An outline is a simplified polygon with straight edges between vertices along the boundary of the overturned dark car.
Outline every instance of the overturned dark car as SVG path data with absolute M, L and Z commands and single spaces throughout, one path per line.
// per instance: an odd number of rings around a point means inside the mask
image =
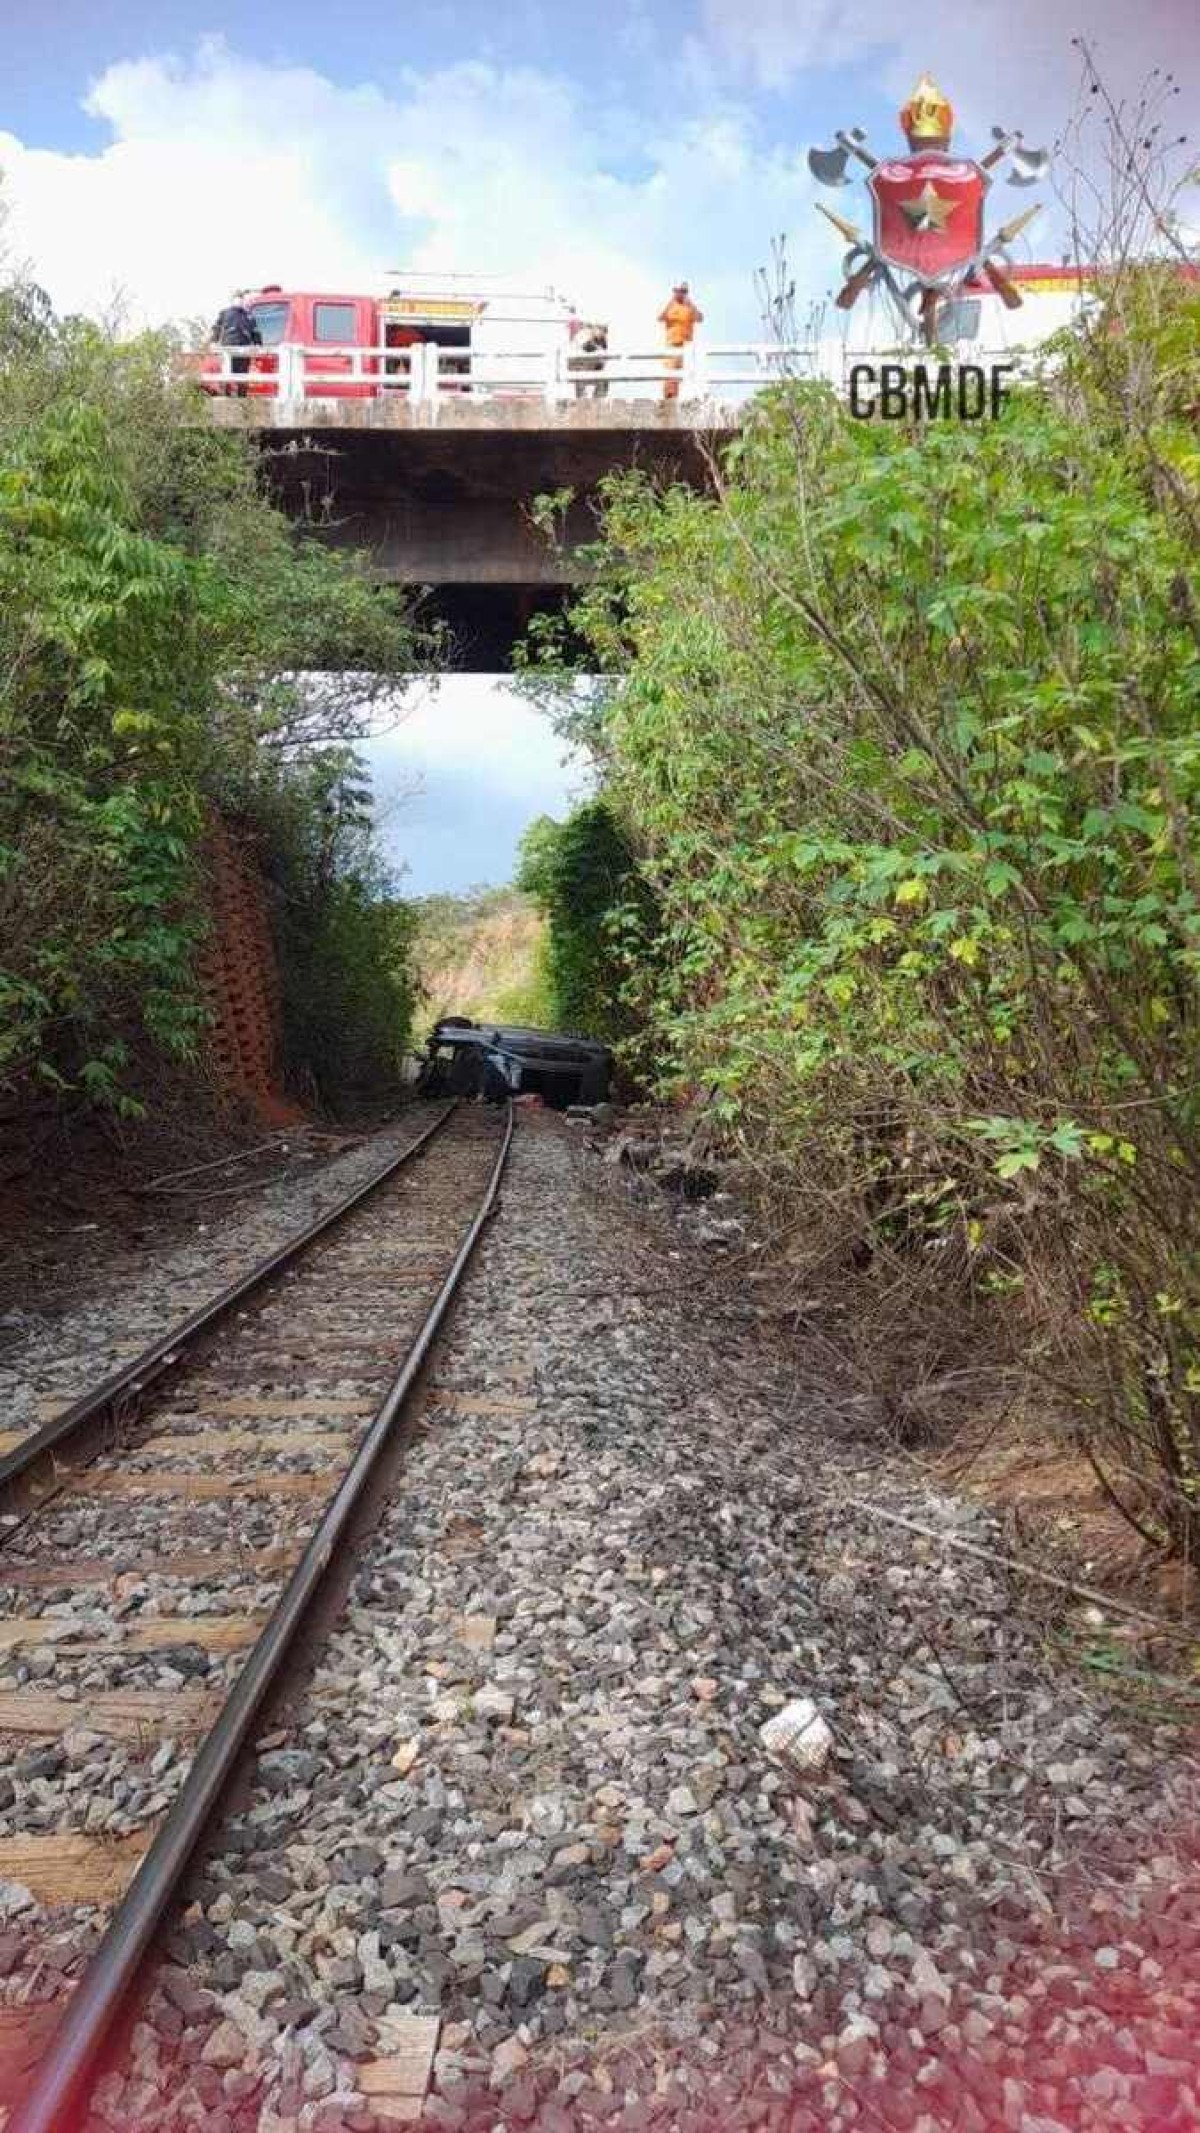
M 608 1047 L 592 1039 L 515 1026 L 479 1023 L 450 1015 L 438 1021 L 428 1041 L 417 1088 L 425 1095 L 481 1096 L 490 1102 L 534 1093 L 552 1108 L 599 1103 L 607 1098 L 613 1059 Z

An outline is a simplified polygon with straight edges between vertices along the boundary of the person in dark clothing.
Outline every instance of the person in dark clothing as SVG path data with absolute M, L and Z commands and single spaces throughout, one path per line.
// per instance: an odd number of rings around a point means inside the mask
M 572 315 L 568 328 L 572 352 L 569 359 L 569 371 L 576 380 L 575 399 L 607 397 L 607 382 L 598 376 L 596 383 L 584 383 L 580 378 L 580 373 L 602 374 L 605 366 L 604 360 L 608 347 L 608 327 L 602 324 L 589 324 Z
M 602 376 L 605 366 L 604 360 L 608 350 L 608 327 L 603 324 L 592 324 L 584 328 L 577 343 L 581 351 L 575 362 L 575 369 L 596 373 L 596 383 L 576 385 L 576 398 L 602 399 L 608 396 L 608 380 Z
M 212 331 L 211 339 L 214 345 L 221 348 L 241 349 L 262 345 L 261 333 L 253 316 L 238 296 L 219 313 Z M 230 360 L 231 371 L 235 378 L 243 378 L 249 373 L 251 361 L 249 355 L 233 355 Z M 236 383 L 229 388 L 231 392 L 240 397 L 245 397 L 249 389 L 245 383 Z

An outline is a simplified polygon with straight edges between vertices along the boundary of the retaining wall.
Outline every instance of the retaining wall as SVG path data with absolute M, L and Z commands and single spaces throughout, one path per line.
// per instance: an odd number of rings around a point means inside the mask
M 205 1043 L 213 1078 L 224 1092 L 249 1100 L 260 1114 L 273 1122 L 287 1123 L 302 1115 L 284 1096 L 281 1083 L 280 982 L 264 881 L 252 851 L 223 818 L 214 814 L 205 837 L 204 860 L 212 927 L 200 960 L 204 1001 L 213 1019 Z

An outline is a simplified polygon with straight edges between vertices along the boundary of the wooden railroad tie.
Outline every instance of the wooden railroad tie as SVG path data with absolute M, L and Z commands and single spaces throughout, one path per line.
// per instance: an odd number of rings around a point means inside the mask
M 87 1691 L 68 1703 L 54 1691 L 31 1688 L 0 1692 L 0 1737 L 10 1735 L 56 1740 L 69 1725 L 124 1740 L 196 1738 L 208 1729 L 220 1712 L 222 1695 L 209 1691 L 185 1689 Z
M 124 1836 L 89 1836 L 59 1832 L 0 1839 L 0 1878 L 23 1885 L 44 1906 L 110 1903 L 122 1896 L 157 1831 L 157 1822 Z M 33 2010 L 14 2010 L 27 2018 Z
M 196 1583 L 241 1574 L 257 1583 L 293 1568 L 301 1550 L 296 1546 L 190 1551 L 121 1558 L 82 1557 L 19 1562 L 0 1555 L 0 1589 L 37 1590 L 113 1585 L 123 1578 L 142 1580 L 152 1577 L 185 1579 Z
M 188 1616 L 141 1614 L 96 1629 L 52 1616 L 0 1618 L 0 1654 L 51 1645 L 65 1653 L 152 1652 L 186 1645 L 217 1653 L 244 1649 L 255 1642 L 268 1618 L 265 1614 Z M 71 1707 L 60 1704 L 60 1715 L 65 1721 Z
M 310 1499 L 326 1496 L 341 1478 L 342 1468 L 324 1468 L 316 1472 L 262 1473 L 250 1469 L 216 1474 L 194 1474 L 185 1470 L 159 1468 L 152 1471 L 81 1472 L 67 1483 L 71 1496 L 131 1498 L 146 1494 L 195 1501 L 253 1500 L 259 1498 Z

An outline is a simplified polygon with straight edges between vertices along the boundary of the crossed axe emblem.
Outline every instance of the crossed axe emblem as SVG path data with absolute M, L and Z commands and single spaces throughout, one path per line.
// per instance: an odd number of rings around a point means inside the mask
M 913 155 L 884 164 L 869 149 L 863 129 L 838 130 L 833 147 L 809 149 L 809 168 L 821 184 L 835 189 L 849 185 L 848 166 L 852 158 L 879 176 L 870 188 L 875 209 L 875 232 L 872 237 L 819 200 L 816 205 L 851 246 L 844 263 L 845 282 L 836 299 L 837 307 L 848 311 L 867 288 L 881 282 L 929 344 L 936 340 L 940 307 L 970 279 L 983 275 L 1010 310 L 1020 307 L 1022 298 L 1010 279 L 1010 246 L 1041 210 L 1038 202 L 1011 218 L 990 235 L 967 241 L 965 248 L 933 266 L 904 258 L 905 234 L 893 236 L 888 254 L 881 247 L 881 221 L 890 210 L 881 200 L 889 188 L 897 193 L 897 204 L 909 227 L 908 242 L 916 249 L 912 231 L 944 229 L 944 216 L 955 213 L 954 190 L 970 192 L 980 214 L 992 170 L 1009 159 L 1008 184 L 1024 188 L 1037 182 L 1050 166 L 1048 151 L 1026 147 L 1022 133 L 993 126 L 993 146 L 978 164 L 947 157 L 953 113 L 937 87 L 924 78 L 901 117 Z M 923 198 L 899 200 L 897 181 L 903 182 L 911 171 L 932 174 L 924 192 L 930 207 L 922 220 Z M 939 195 L 934 179 L 950 189 Z

